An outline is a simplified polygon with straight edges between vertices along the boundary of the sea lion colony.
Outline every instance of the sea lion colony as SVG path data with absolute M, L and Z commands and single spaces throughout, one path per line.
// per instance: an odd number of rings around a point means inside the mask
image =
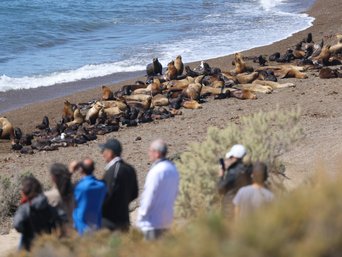
M 206 98 L 211 96 L 215 99 L 223 99 L 232 97 L 240 99 L 257 99 L 256 93 L 270 93 L 275 89 L 295 86 L 291 83 L 278 84 L 278 78 L 292 78 L 303 79 L 307 78 L 306 70 L 318 71 L 319 78 L 325 79 L 342 77 L 341 68 L 332 69 L 327 66 L 341 65 L 342 55 L 342 35 L 336 35 L 337 43 L 331 46 L 325 45 L 323 40 L 318 43 L 313 42 L 312 35 L 308 34 L 307 38 L 298 43 L 293 49 L 288 49 L 285 54 L 275 53 L 269 56 L 268 60 L 262 55 L 252 58 L 254 62 L 260 64 L 257 68 L 247 65 L 246 60 L 240 53 L 235 53 L 233 63 L 234 69 L 230 71 L 222 71 L 218 68 L 211 68 L 209 64 L 202 61 L 200 65 L 193 70 L 188 66 L 184 66 L 181 56 L 170 62 L 164 75 L 160 62 L 155 58 L 146 68 L 147 78 L 146 82 L 138 81 L 132 85 L 125 85 L 119 90 L 114 92 L 107 86 L 102 86 L 102 99 L 84 103 L 75 104 L 65 101 L 62 118 L 55 126 L 51 126 L 48 117 L 44 117 L 42 123 L 36 126 L 37 130 L 28 134 L 23 134 L 19 128 L 15 128 L 6 117 L 0 117 L 0 139 L 7 139 L 12 140 L 12 149 L 23 154 L 31 154 L 35 151 L 49 151 L 56 150 L 60 147 L 75 146 L 96 139 L 98 135 L 114 132 L 123 127 L 135 126 L 155 120 L 168 118 L 183 114 L 180 108 L 193 109 L 201 108 Z M 276 65 L 267 65 L 272 62 Z

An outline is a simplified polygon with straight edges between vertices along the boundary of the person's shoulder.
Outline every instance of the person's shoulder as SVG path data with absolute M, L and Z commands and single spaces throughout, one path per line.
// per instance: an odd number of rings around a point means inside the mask
M 124 161 L 121 161 L 121 164 L 124 170 L 129 170 L 127 171 L 135 172 L 135 168 L 130 164 Z

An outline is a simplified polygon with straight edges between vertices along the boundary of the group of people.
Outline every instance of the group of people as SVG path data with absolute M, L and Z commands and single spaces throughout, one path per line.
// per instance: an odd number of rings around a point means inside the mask
M 87 158 L 79 162 L 74 161 L 67 166 L 57 163 L 51 166 L 50 171 L 53 187 L 48 191 L 44 191 L 39 181 L 33 176 L 24 177 L 22 184 L 22 196 L 20 205 L 14 217 L 14 228 L 22 234 L 20 249 L 30 250 L 34 238 L 38 235 L 55 231 L 62 236 L 67 235 L 72 227 L 81 236 L 100 229 L 124 232 L 128 231 L 130 227 L 130 203 L 138 198 L 139 191 L 136 171 L 133 167 L 122 159 L 122 145 L 117 139 L 110 139 L 100 147 L 105 163 L 104 174 L 101 181 L 94 176 L 95 164 L 92 159 Z M 151 143 L 148 152 L 149 158 L 152 164 L 146 178 L 137 214 L 136 227 L 143 233 L 145 240 L 155 240 L 161 237 L 171 226 L 173 221 L 174 205 L 177 197 L 179 184 L 179 174 L 174 163 L 166 158 L 168 150 L 167 145 L 163 140 L 159 139 Z M 226 155 L 222 165 L 218 187 L 219 193 L 235 205 L 235 212 L 238 217 L 246 215 L 264 204 L 273 201 L 273 194 L 266 188 L 265 183 L 267 179 L 267 166 L 262 163 L 256 163 L 250 167 L 243 164 L 243 158 L 246 154 L 246 148 L 241 145 L 235 145 Z M 72 176 L 77 174 L 78 180 L 77 184 L 73 184 Z

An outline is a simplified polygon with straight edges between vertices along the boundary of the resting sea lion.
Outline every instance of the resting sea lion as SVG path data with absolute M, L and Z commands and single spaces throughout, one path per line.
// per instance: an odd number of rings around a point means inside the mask
M 281 57 L 279 56 L 281 56 L 279 52 L 277 52 L 269 56 L 269 61 L 275 61 Z
M 185 66 L 185 71 L 187 76 L 194 77 L 196 77 L 200 75 L 201 74 L 197 72 L 192 70 L 191 69 L 189 66 Z
M 177 70 L 177 75 L 179 76 L 183 74 L 184 69 L 184 65 L 182 61 L 182 57 L 180 56 L 181 55 L 177 56 L 174 62 L 174 65 Z
M 81 112 L 79 108 L 78 108 L 74 111 L 73 120 L 73 121 L 67 123 L 66 125 L 69 127 L 75 125 L 80 125 L 84 123 L 84 117 Z
M 6 117 L 0 117 L 0 126 L 1 132 L 0 139 L 14 139 L 14 130 L 13 126 L 10 122 Z
M 270 81 L 260 80 L 256 80 L 251 83 L 253 84 L 258 84 L 264 86 L 268 86 L 272 88 L 273 89 L 283 88 L 290 87 L 294 87 L 296 86 L 292 83 L 287 83 L 281 84 L 276 82 Z
M 319 77 L 322 79 L 328 79 L 342 77 L 342 74 L 341 74 L 336 70 L 331 69 L 326 67 L 325 67 L 321 69 L 319 73 Z
M 257 96 L 249 90 L 245 89 L 241 89 L 243 90 L 232 90 L 231 92 L 231 96 L 232 96 L 238 99 L 242 100 L 246 100 L 248 99 L 253 100 L 257 99 Z
M 158 59 L 159 58 L 154 58 L 152 62 L 153 63 L 148 64 L 146 68 L 147 76 L 157 76 L 158 74 L 162 75 L 162 66 Z
M 168 106 L 169 104 L 169 99 L 163 95 L 159 94 L 157 95 L 155 95 L 152 99 L 152 103 L 151 107 L 158 106 Z
M 245 84 L 252 83 L 254 80 L 258 78 L 259 74 L 258 72 L 254 72 L 249 74 L 247 73 L 241 73 L 236 75 L 236 78 L 240 84 Z
M 328 46 L 323 47 L 320 53 L 317 57 L 315 57 L 312 59 L 314 63 L 318 63 L 324 65 L 324 66 L 329 65 L 329 59 L 331 56 L 330 49 L 330 45 L 326 45 Z
M 202 87 L 203 86 L 199 83 L 192 83 L 183 91 L 183 95 L 187 98 L 191 100 L 193 100 L 198 101 L 199 99 Z
M 193 100 L 189 100 L 191 101 L 184 101 L 182 104 L 183 107 L 187 109 L 200 109 L 202 108 L 202 104 L 201 106 L 197 101 Z
M 114 96 L 113 97 L 113 93 L 110 88 L 106 86 L 102 86 L 102 100 L 106 101 L 107 100 L 113 100 Z

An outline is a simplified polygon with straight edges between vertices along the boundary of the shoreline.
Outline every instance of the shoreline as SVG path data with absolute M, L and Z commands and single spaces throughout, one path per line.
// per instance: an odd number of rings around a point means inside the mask
M 145 70 L 136 70 L 138 71 L 112 73 L 108 75 L 68 82 L 34 88 L 22 89 L 14 89 L 3 92 L 0 92 L 0 115 L 39 103 L 51 101 L 60 98 L 67 98 L 77 93 L 98 88 L 103 85 L 109 85 L 114 86 L 120 84 L 127 84 L 137 80 L 145 80 Z M 296 34 L 306 30 L 313 26 L 315 19 L 316 18 L 309 14 L 310 9 L 316 4 L 312 3 L 308 10 L 297 14 L 304 14 L 307 16 L 312 18 L 312 21 L 303 29 L 295 31 L 283 38 L 269 43 L 265 45 L 258 45 L 258 42 L 251 48 L 239 50 L 231 53 L 227 53 L 221 56 L 208 59 L 202 59 L 210 63 L 218 59 L 230 57 L 236 52 L 247 52 L 256 49 L 274 45 L 290 38 Z M 196 67 L 202 60 L 200 60 L 184 63 L 192 68 Z M 165 62 L 163 67 L 166 67 Z
M 205 103 L 203 109 L 195 110 L 184 110 L 183 115 L 170 119 L 158 121 L 131 128 L 127 128 L 102 136 L 86 145 L 81 145 L 76 148 L 71 147 L 52 152 L 39 152 L 33 155 L 19 155 L 13 152 L 0 153 L 0 174 L 10 177 L 27 172 L 33 173 L 41 180 L 44 185 L 49 185 L 49 178 L 47 174 L 50 165 L 55 162 L 67 163 L 76 158 L 92 157 L 97 164 L 97 175 L 101 176 L 104 164 L 97 145 L 112 137 L 118 138 L 124 146 L 123 157 L 137 169 L 140 188 L 142 187 L 149 165 L 146 159 L 146 151 L 151 140 L 157 137 L 166 137 L 170 143 L 170 155 L 176 154 L 185 150 L 189 143 L 202 141 L 207 136 L 207 127 L 216 126 L 222 128 L 228 123 L 233 122 L 238 123 L 241 117 L 259 111 L 265 111 L 274 110 L 276 105 L 281 109 L 288 109 L 301 107 L 302 111 L 301 121 L 306 137 L 281 158 L 286 166 L 286 175 L 291 178 L 286 184 L 289 188 L 293 188 L 304 182 L 315 170 L 318 163 L 325 165 L 332 171 L 339 167 L 332 167 L 333 161 L 339 159 L 342 153 L 342 105 L 342 79 L 321 80 L 310 72 L 310 77 L 305 80 L 286 79 L 280 82 L 294 82 L 297 87 L 278 90 L 269 95 L 260 95 L 259 99 L 253 101 L 232 99 L 216 101 L 212 100 Z M 317 0 L 306 13 L 315 18 L 312 26 L 302 31 L 295 33 L 290 37 L 266 46 L 258 47 L 242 52 L 246 56 L 261 54 L 271 54 L 277 51 L 283 52 L 289 47 L 294 45 L 303 38 L 309 32 L 313 33 L 313 39 L 319 41 L 322 37 L 342 32 L 342 18 L 339 12 L 340 4 L 339 0 Z M 50 100 L 24 106 L 4 113 L 13 123 L 25 132 L 33 131 L 36 124 L 40 123 L 43 116 L 48 115 L 52 124 L 60 119 L 63 106 L 64 99 L 74 102 L 81 102 L 101 97 L 101 91 L 99 87 Z M 0 249 L 0 256 L 6 256 L 17 247 L 18 235 L 11 234 L 6 236 L 0 236 L 0 245 L 7 245 L 6 249 Z M 207 60 L 211 66 L 222 67 L 225 71 L 231 68 L 232 55 Z M 112 85 L 111 89 L 136 81 L 133 79 Z M 141 136 L 141 141 L 135 141 L 136 136 Z M 192 66 L 199 65 L 195 61 Z

